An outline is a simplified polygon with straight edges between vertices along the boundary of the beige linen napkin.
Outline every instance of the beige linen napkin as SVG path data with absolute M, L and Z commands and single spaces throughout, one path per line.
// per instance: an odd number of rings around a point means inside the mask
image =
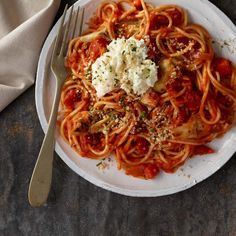
M 60 0 L 0 0 L 0 111 L 2 110 L 11 102 L 24 91 L 34 83 L 38 59 L 43 42 L 49 30 L 59 6 Z

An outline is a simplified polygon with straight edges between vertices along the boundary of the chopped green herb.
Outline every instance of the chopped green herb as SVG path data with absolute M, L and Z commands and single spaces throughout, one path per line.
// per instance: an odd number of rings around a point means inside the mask
M 144 111 L 142 111 L 140 115 L 140 118 L 143 119 L 147 116 L 146 112 Z
M 119 102 L 123 107 L 125 104 L 125 97 L 121 97 L 120 101 Z
M 102 163 L 102 161 L 97 164 L 96 165 L 97 167 L 101 165 Z
M 156 129 L 152 128 L 149 130 L 154 133 L 156 131 L 154 130 Z
M 116 78 L 114 78 L 116 86 L 119 82 L 120 81 Z

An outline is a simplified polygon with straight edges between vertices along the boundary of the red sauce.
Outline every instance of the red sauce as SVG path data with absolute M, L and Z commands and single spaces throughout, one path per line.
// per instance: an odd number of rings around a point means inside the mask
M 155 39 L 156 38 L 151 38 L 150 36 L 150 43 L 147 45 L 148 49 L 148 58 L 152 60 L 157 64 L 159 60 L 160 56 L 160 52 L 157 47 L 157 45 Z
M 99 145 L 100 144 L 102 139 L 104 138 L 104 134 L 102 133 L 93 133 L 95 134 L 90 134 L 86 135 L 86 140 L 87 144 L 90 144 L 91 146 L 95 146 L 95 147 Z
M 141 137 L 138 137 L 136 140 L 136 148 L 138 152 L 142 155 L 142 154 L 144 155 L 148 152 L 149 148 L 149 144 L 150 145 L 148 141 L 145 139 Z
M 158 93 L 153 90 L 155 89 L 149 89 L 143 96 L 141 99 L 142 104 L 144 104 L 145 105 L 153 108 L 156 107 L 159 102 L 161 98 L 159 94 Z
M 201 100 L 200 91 L 197 90 L 193 88 L 192 83 L 190 79 L 176 79 L 171 83 L 167 84 L 167 91 L 170 96 L 173 97 L 177 96 L 178 93 L 183 89 L 185 89 L 185 91 L 182 95 L 178 96 L 175 100 L 177 105 L 179 106 L 183 106 L 183 105 L 189 109 L 189 111 L 196 112 L 198 111 L 200 106 Z
M 215 152 L 214 150 L 204 145 L 198 145 L 200 146 L 195 146 L 193 151 L 193 155 L 198 155 L 211 154 Z
M 224 105 L 225 108 L 232 108 L 233 102 L 229 97 L 222 94 L 223 93 L 218 93 L 217 96 L 217 100 L 219 104 L 220 104 L 220 103 Z
M 67 59 L 65 63 L 66 66 L 75 70 L 79 69 L 78 68 L 78 66 L 79 54 L 77 52 L 73 52 Z
M 233 71 L 232 64 L 229 60 L 222 58 L 215 58 L 213 62 L 213 68 L 222 76 L 231 76 Z
M 99 57 L 106 51 L 106 48 L 108 44 L 108 42 L 105 38 L 101 37 L 99 37 L 92 41 L 89 47 L 89 50 L 90 54 L 89 52 L 90 57 L 93 62 Z
M 133 0 L 133 3 L 137 10 L 142 10 L 142 7 L 141 0 Z
M 190 110 L 188 111 L 197 112 L 199 110 L 201 102 L 201 97 L 198 92 L 193 90 L 188 90 L 190 91 L 186 91 L 180 98 L 177 98 L 177 103 L 180 105 L 184 105 Z
M 189 120 L 189 115 L 187 113 L 185 109 L 180 109 L 180 110 L 175 120 L 174 121 L 175 126 L 179 126 L 186 122 L 187 122 L 188 118 Z
M 168 26 L 169 22 L 168 18 L 167 17 L 163 15 L 159 15 L 152 13 L 150 15 L 150 29 L 152 30 L 156 30 L 162 27 L 164 27 Z
M 141 164 L 139 165 L 130 167 L 126 170 L 126 174 L 129 175 L 131 175 L 135 177 L 142 177 L 146 179 L 153 179 L 159 172 L 159 168 L 154 164 Z
M 174 27 L 175 26 L 179 26 L 183 23 L 183 19 L 182 14 L 179 10 L 175 9 L 173 10 L 169 10 L 168 13 L 170 16 L 173 22 Z
M 150 99 L 154 102 L 155 106 L 156 106 L 160 99 L 160 95 L 152 89 L 151 89 L 148 95 L 149 95 Z
M 72 90 L 71 90 L 65 95 L 64 104 L 67 108 L 72 109 L 74 109 L 76 105 L 81 99 L 81 94 L 80 92 L 76 92 L 76 90 L 74 89 Z
M 153 179 L 159 172 L 159 167 L 158 169 L 157 165 L 153 164 L 148 164 L 144 169 L 144 178 L 147 179 Z

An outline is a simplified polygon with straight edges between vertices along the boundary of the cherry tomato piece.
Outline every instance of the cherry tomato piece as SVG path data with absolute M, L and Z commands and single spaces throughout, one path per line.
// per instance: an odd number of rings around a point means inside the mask
M 149 164 L 151 165 L 147 165 L 144 169 L 144 178 L 147 179 L 153 179 L 159 172 L 159 168 L 155 165 Z
M 232 63 L 228 60 L 224 58 L 216 58 L 215 60 L 214 58 L 213 65 L 214 69 L 222 76 L 231 76 L 232 74 L 233 69 L 232 67 Z
M 211 154 L 215 152 L 214 150 L 204 145 L 200 145 L 195 147 L 194 148 L 193 154 L 195 155 L 198 155 Z
M 133 3 L 137 10 L 142 10 L 142 7 L 141 0 L 134 0 Z
M 145 139 L 144 138 L 138 137 L 136 141 L 136 147 L 138 152 L 142 155 L 142 154 L 146 154 L 147 153 L 149 149 L 149 144 L 150 146 L 149 142 Z
M 129 167 L 126 171 L 127 176 L 128 175 L 131 175 L 135 177 L 141 177 L 147 179 L 153 179 L 159 172 L 159 168 L 154 164 L 139 164 L 141 165 L 133 166 Z

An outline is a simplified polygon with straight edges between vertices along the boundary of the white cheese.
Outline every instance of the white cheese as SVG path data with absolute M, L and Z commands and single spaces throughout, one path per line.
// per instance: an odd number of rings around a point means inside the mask
M 149 88 L 154 86 L 154 85 L 157 80 L 157 67 L 154 62 L 147 58 L 147 52 L 148 50 L 143 40 L 138 40 L 132 37 L 128 39 L 120 38 L 114 40 L 108 45 L 107 50 L 102 56 L 98 58 L 92 66 L 92 83 L 95 88 L 97 92 L 97 96 L 100 97 L 104 96 L 107 93 L 117 88 L 121 88 L 125 90 L 128 94 L 133 93 L 139 95 L 144 94 Z

